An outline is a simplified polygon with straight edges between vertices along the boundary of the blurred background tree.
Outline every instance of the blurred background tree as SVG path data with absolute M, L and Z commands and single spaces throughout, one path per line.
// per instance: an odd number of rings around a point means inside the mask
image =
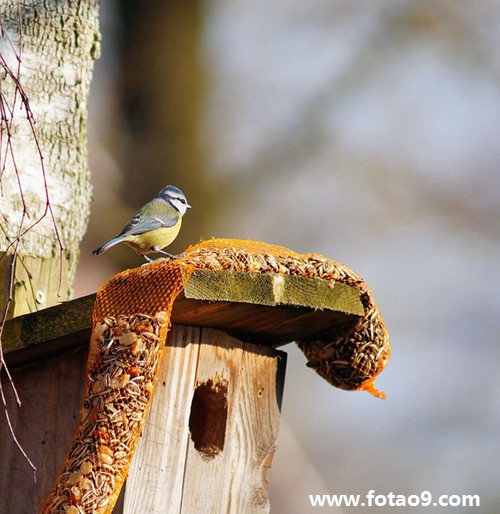
M 116 33 L 116 97 L 121 121 L 116 135 L 117 157 L 123 177 L 115 192 L 117 197 L 112 196 L 96 207 L 96 216 L 109 222 L 99 225 L 100 237 L 103 241 L 110 237 L 110 230 L 120 230 L 136 207 L 142 205 L 168 183 L 178 185 L 188 197 L 189 202 L 205 206 L 189 212 L 190 223 L 185 225 L 176 242 L 179 251 L 195 239 L 211 225 L 214 186 L 210 182 L 204 147 L 201 137 L 207 92 L 201 47 L 203 28 L 203 4 L 198 0 L 165 2 L 156 0 L 149 2 L 123 2 L 116 5 L 116 14 L 121 26 Z M 137 263 L 136 257 L 129 251 L 118 250 L 119 267 L 130 267 Z M 104 185 L 104 194 L 108 195 L 109 189 Z M 111 208 L 109 203 L 118 205 L 118 209 Z M 111 261 L 115 258 L 111 255 L 105 255 Z
M 103 7 L 103 56 L 93 84 L 91 154 L 96 199 L 79 272 L 79 293 L 93 292 L 99 283 L 124 267 L 143 263 L 129 249 L 115 249 L 96 259 L 88 251 L 119 231 L 133 211 L 168 182 L 183 188 L 193 208 L 185 218 L 182 236 L 171 248 L 177 252 L 202 237 L 241 237 L 281 244 L 301 252 L 318 252 L 348 264 L 371 283 L 393 340 L 393 359 L 377 384 L 389 394 L 385 403 L 364 395 L 334 390 L 305 368 L 303 357 L 291 347 L 284 401 L 280 445 L 271 470 L 272 512 L 311 512 L 309 493 L 394 493 L 481 494 L 481 512 L 495 513 L 498 509 L 500 403 L 496 378 L 500 352 L 498 342 L 500 297 L 498 293 L 500 249 L 499 225 L 500 105 L 498 35 L 500 8 L 491 0 L 358 1 L 318 0 L 218 2 L 112 2 Z M 470 512 L 470 508 L 454 507 L 454 512 Z

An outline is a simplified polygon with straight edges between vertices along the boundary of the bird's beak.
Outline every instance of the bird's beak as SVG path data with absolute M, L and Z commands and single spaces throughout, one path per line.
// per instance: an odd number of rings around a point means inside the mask
M 186 203 L 186 207 L 187 209 L 191 208 L 191 205 L 190 205 Z

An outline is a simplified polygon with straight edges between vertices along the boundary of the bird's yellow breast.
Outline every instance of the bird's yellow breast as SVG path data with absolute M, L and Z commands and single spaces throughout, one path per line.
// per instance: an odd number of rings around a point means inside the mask
M 134 249 L 137 253 L 142 254 L 152 253 L 152 248 L 157 248 L 162 249 L 172 243 L 179 233 L 181 226 L 181 219 L 180 216 L 178 221 L 174 226 L 166 228 L 160 228 L 140 234 L 127 236 L 124 242 Z

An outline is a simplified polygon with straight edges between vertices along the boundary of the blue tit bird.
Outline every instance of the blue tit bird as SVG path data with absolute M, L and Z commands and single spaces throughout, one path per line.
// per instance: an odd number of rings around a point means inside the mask
M 172 258 L 175 256 L 162 250 L 174 241 L 180 230 L 183 216 L 190 206 L 181 190 L 174 186 L 168 185 L 161 190 L 151 201 L 142 206 L 129 221 L 118 235 L 100 247 L 92 251 L 92 255 L 98 255 L 118 244 L 125 243 L 134 249 L 138 254 L 143 255 L 147 262 L 153 261 L 145 254 L 158 253 Z

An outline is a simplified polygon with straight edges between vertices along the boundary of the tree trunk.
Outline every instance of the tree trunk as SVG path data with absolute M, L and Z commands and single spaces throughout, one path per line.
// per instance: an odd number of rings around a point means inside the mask
M 152 194 L 168 183 L 176 184 L 187 196 L 193 207 L 175 243 L 175 248 L 181 251 L 186 246 L 198 240 L 201 234 L 211 238 L 213 226 L 211 220 L 218 207 L 213 202 L 213 192 L 217 190 L 214 177 L 207 174 L 207 158 L 202 137 L 205 112 L 206 72 L 201 48 L 203 36 L 204 4 L 199 0 L 142 0 L 134 2 L 118 2 L 117 7 L 121 13 L 127 32 L 133 35 L 122 39 L 120 48 L 122 61 L 120 81 L 122 103 L 130 134 L 120 163 L 126 176 L 124 196 L 133 207 L 141 205 L 150 199 Z M 154 51 L 145 52 L 145 48 L 154 48 Z
M 0 279 L 5 286 L 0 299 L 0 308 L 5 309 L 11 288 L 12 294 L 9 317 L 44 308 L 70 298 L 81 240 L 86 230 L 90 207 L 91 189 L 87 157 L 87 101 L 94 60 L 99 54 L 98 0 L 46 1 L 0 0 L 0 100 L 1 116 L 0 149 L 0 213 L 2 217 L 0 236 Z

